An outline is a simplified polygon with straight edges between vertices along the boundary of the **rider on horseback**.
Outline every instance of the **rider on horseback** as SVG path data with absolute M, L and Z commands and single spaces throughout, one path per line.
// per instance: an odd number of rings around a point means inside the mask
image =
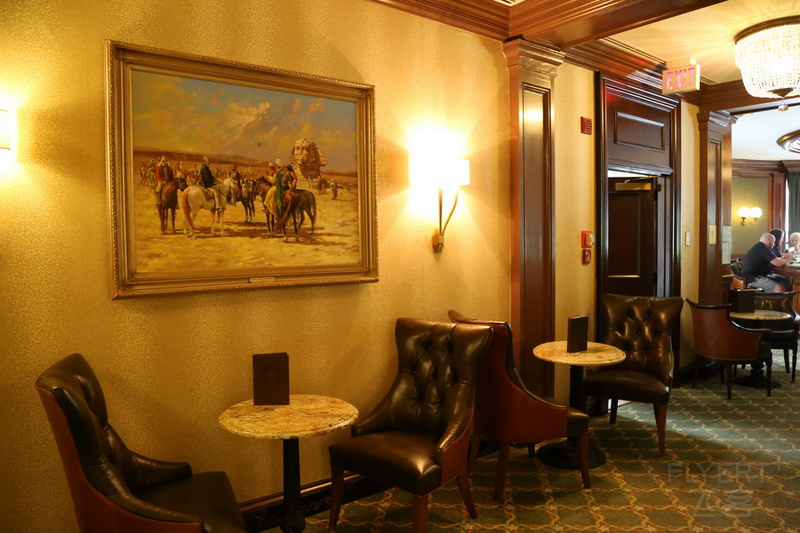
M 222 202 L 222 196 L 219 190 L 219 186 L 215 184 L 216 180 L 210 168 L 208 157 L 204 157 L 200 172 L 200 181 L 198 184 L 206 191 L 206 195 L 210 200 L 209 192 L 212 194 L 215 200 L 217 208 L 222 208 L 224 204 Z
M 155 189 L 156 205 L 157 209 L 161 209 L 161 191 L 164 183 L 171 181 L 174 177 L 172 168 L 171 168 L 165 155 L 162 155 L 158 164 L 155 169 L 156 185 Z

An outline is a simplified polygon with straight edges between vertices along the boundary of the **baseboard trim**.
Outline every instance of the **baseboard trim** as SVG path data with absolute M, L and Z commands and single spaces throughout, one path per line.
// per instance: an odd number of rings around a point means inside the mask
M 285 513 L 283 492 L 278 492 L 266 496 L 240 503 L 239 507 L 244 517 L 248 531 L 254 533 L 263 531 L 280 526 L 280 522 Z M 304 516 L 310 516 L 330 509 L 330 477 L 301 487 L 301 511 Z M 348 503 L 383 491 L 390 487 L 359 475 L 350 475 L 345 477 L 345 482 L 343 503 Z

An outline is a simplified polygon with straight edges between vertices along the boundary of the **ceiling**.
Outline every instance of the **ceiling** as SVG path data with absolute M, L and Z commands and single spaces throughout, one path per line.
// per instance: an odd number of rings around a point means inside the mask
M 734 62 L 734 37 L 740 31 L 760 22 L 800 14 L 800 0 L 729 0 L 720 3 L 610 36 L 614 40 L 666 61 L 675 61 L 691 57 L 701 66 L 701 78 L 703 82 L 712 85 L 741 79 L 740 73 Z M 797 98 L 790 100 L 791 107 L 784 113 L 774 109 L 741 115 L 733 127 L 733 157 L 739 159 L 772 160 L 800 160 L 800 155 L 784 151 L 776 142 L 782 135 L 800 130 L 800 106 Z M 732 110 L 739 114 L 747 109 Z
M 573 53 L 573 58 L 583 58 L 588 50 L 594 59 L 614 50 L 621 50 L 633 55 L 633 65 L 647 65 L 647 83 L 657 86 L 660 68 L 667 62 L 693 57 L 701 67 L 702 94 L 686 93 L 685 99 L 708 110 L 725 110 L 728 101 L 740 101 L 745 94 L 739 71 L 734 62 L 734 38 L 740 31 L 761 22 L 800 14 L 800 0 L 372 0 L 500 40 L 519 37 L 534 42 L 540 41 Z M 776 108 L 781 101 L 748 97 L 752 106 L 726 110 L 739 118 L 733 126 L 733 158 L 772 161 L 800 160 L 800 154 L 784 151 L 776 142 L 784 134 L 800 130 L 800 98 L 788 99 L 789 109 L 781 114 Z M 617 66 L 615 57 L 608 56 L 609 67 Z M 609 46 L 597 48 L 592 43 Z M 624 69 L 631 65 L 621 64 Z

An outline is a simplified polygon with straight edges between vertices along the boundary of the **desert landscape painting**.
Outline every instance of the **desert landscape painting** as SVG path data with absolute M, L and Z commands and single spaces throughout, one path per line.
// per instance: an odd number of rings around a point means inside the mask
M 165 68 L 151 68 L 152 51 L 141 52 L 149 67 L 138 68 L 135 52 L 123 59 L 124 97 L 109 97 L 123 109 L 111 110 L 111 119 L 123 125 L 113 132 L 115 144 L 125 151 L 123 174 L 112 180 L 112 205 L 116 205 L 117 234 L 125 241 L 119 261 L 121 284 L 156 283 L 162 290 L 177 280 L 177 286 L 195 286 L 201 278 L 216 286 L 257 278 L 301 277 L 310 282 L 318 272 L 321 283 L 346 271 L 374 271 L 372 246 L 365 239 L 365 232 L 371 232 L 373 193 L 371 147 L 364 139 L 371 139 L 371 91 L 358 87 L 337 89 L 335 80 L 292 78 L 290 73 L 223 68 L 220 76 L 189 75 L 180 68 L 194 60 L 165 61 Z

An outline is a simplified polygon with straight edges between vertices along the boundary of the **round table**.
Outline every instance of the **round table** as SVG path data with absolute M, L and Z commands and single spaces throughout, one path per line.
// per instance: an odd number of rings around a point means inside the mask
M 792 319 L 792 315 L 784 312 L 766 309 L 757 309 L 752 312 L 729 312 L 729 316 L 734 323 L 743 327 L 754 329 L 767 329 L 774 330 L 786 328 L 785 321 Z M 733 382 L 739 385 L 762 389 L 766 389 L 768 384 L 766 376 L 764 374 L 762 363 L 752 364 L 750 374 L 736 379 Z M 769 384 L 772 389 L 781 387 L 781 383 L 772 379 Z
M 283 475 L 285 514 L 281 521 L 281 530 L 285 533 L 299 533 L 305 529 L 305 519 L 300 508 L 300 485 L 299 438 L 322 435 L 346 428 L 358 418 L 358 411 L 354 406 L 343 400 L 327 396 L 291 394 L 289 405 L 253 405 L 252 399 L 235 404 L 224 411 L 219 417 L 219 422 L 222 427 L 231 433 L 242 436 L 265 439 L 283 439 Z
M 626 356 L 622 350 L 616 347 L 602 343 L 588 342 L 586 351 L 576 352 L 567 352 L 567 341 L 555 341 L 538 345 L 532 350 L 535 357 L 549 362 L 570 365 L 570 407 L 585 411 L 583 396 L 583 366 L 603 366 L 615 364 L 624 360 Z M 579 469 L 576 447 L 572 438 L 564 441 L 549 444 L 541 447 L 537 454 L 543 462 L 562 468 Z M 593 468 L 605 463 L 605 454 L 600 450 L 590 445 L 589 450 L 589 467 Z

